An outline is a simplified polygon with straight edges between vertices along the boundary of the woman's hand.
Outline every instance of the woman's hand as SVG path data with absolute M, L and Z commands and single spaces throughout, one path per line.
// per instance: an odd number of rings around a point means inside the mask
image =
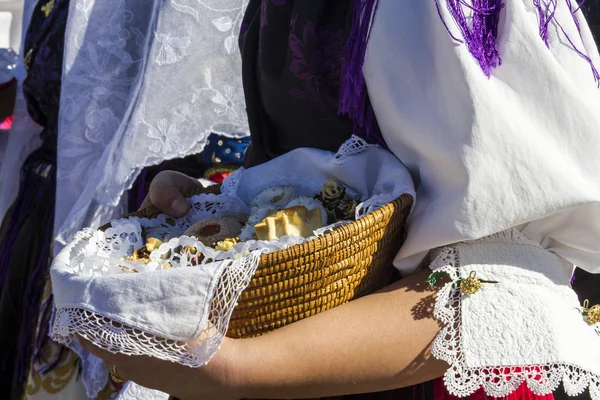
M 236 340 L 225 338 L 221 348 L 206 366 L 199 368 L 192 368 L 171 362 L 145 356 L 129 356 L 121 354 L 113 354 L 98 347 L 79 336 L 79 342 L 87 351 L 103 360 L 108 371 L 115 367 L 119 377 L 127 381 L 132 381 L 144 387 L 161 391 L 183 400 L 237 400 L 243 397 L 236 387 L 235 375 L 233 372 L 237 346 Z
M 141 208 L 147 207 L 152 205 L 160 210 L 160 211 L 173 217 L 181 217 L 188 213 L 190 205 L 185 199 L 182 193 L 188 192 L 192 190 L 202 188 L 202 184 L 195 179 L 179 172 L 171 171 L 161 171 L 153 180 L 150 185 L 149 193 L 143 202 Z
M 191 368 L 175 363 L 145 356 L 130 356 L 108 352 L 79 336 L 79 342 L 90 353 L 103 360 L 108 372 L 115 366 L 118 376 L 127 381 L 132 381 L 142 386 L 164 392 L 183 400 L 193 400 L 197 399 L 208 400 L 236 400 L 244 396 L 238 394 L 234 383 L 232 370 L 235 358 L 236 340 L 225 338 L 220 349 L 206 366 L 199 368 Z M 173 171 L 162 171 L 151 182 L 149 192 L 140 208 L 144 208 L 152 205 L 162 212 L 175 217 L 181 217 L 189 212 L 190 206 L 183 194 L 203 187 L 201 183 L 189 176 Z

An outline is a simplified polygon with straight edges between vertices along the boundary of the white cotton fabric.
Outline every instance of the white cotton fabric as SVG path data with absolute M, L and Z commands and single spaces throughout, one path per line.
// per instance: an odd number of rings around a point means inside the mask
M 434 315 L 445 324 L 432 346 L 432 355 L 450 364 L 444 380 L 449 391 L 460 398 L 467 397 L 483 386 L 487 395 L 499 398 L 507 396 L 525 382 L 534 393 L 542 395 L 553 393 L 562 382 L 566 392 L 571 396 L 580 394 L 589 388 L 592 400 L 600 400 L 600 324 L 590 325 L 583 315 L 577 295 L 570 287 L 571 268 L 568 262 L 535 243 L 516 230 L 510 230 L 474 241 L 461 243 L 442 249 L 431 265 L 431 270 L 447 272 L 451 280 L 438 293 Z M 480 291 L 472 295 L 461 294 L 458 278 L 465 279 L 474 273 L 483 282 Z
M 319 193 L 324 183 L 332 177 L 338 180 L 348 188 L 348 192 L 359 198 L 360 202 L 357 218 L 361 216 L 360 209 L 370 212 L 394 200 L 404 194 L 415 195 L 413 181 L 407 168 L 395 158 L 393 154 L 375 145 L 369 145 L 361 138 L 353 137 L 342 145 L 336 154 L 318 149 L 301 148 L 285 154 L 259 166 L 248 169 L 243 169 L 238 172 L 222 186 L 222 192 L 236 198 L 244 204 L 250 204 L 258 194 L 266 188 L 285 185 L 293 186 L 299 194 Z
M 589 64 L 572 49 L 556 22 L 549 23 L 549 49 L 540 38 L 538 16 L 532 0 L 506 0 L 498 30 L 498 47 L 503 63 L 487 78 L 465 45 L 454 42 L 444 26 L 433 0 L 380 0 L 374 19 L 364 67 L 364 72 L 374 110 L 386 141 L 392 151 L 411 171 L 417 185 L 416 207 L 410 219 L 407 240 L 394 263 L 404 275 L 413 272 L 430 249 L 465 240 L 476 239 L 517 226 L 528 238 L 590 272 L 600 272 L 600 94 Z M 600 59 L 588 27 L 580 10 L 574 14 L 582 28 L 579 35 L 567 1 L 557 1 L 556 19 L 579 50 L 587 54 L 599 68 Z M 442 0 L 440 6 L 442 17 L 455 37 L 461 38 L 460 32 Z

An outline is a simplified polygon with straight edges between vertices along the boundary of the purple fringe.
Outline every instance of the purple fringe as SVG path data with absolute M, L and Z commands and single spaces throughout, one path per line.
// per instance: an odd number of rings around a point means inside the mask
M 533 0 L 533 3 L 537 10 L 539 17 L 539 33 L 547 48 L 549 48 L 548 37 L 548 29 L 550 22 L 554 19 L 556 10 L 556 0 L 550 1 L 543 7 L 543 0 Z
M 580 50 L 577 47 L 556 18 L 557 0 L 550 0 L 546 3 L 542 0 L 533 0 L 534 5 L 538 11 L 540 28 L 539 27 L 540 36 L 549 49 L 548 28 L 550 23 L 553 22 L 561 31 L 573 50 L 589 64 L 596 83 L 600 86 L 600 75 L 593 62 L 590 57 Z M 573 8 L 571 0 L 565 0 L 567 5 L 571 11 L 572 17 L 578 31 L 580 38 L 582 38 L 581 27 L 576 15 L 581 9 L 581 7 L 584 2 L 578 3 L 576 8 Z
M 452 34 L 440 10 L 439 0 L 434 0 L 440 17 L 452 39 L 460 43 L 465 43 L 470 52 L 480 65 L 485 75 L 490 78 L 492 69 L 502 64 L 497 45 L 498 26 L 500 14 L 505 5 L 503 0 L 471 0 L 471 5 L 465 0 L 445 0 L 449 11 L 462 33 L 464 40 L 459 39 Z M 593 62 L 584 52 L 578 49 L 556 18 L 557 0 L 532 0 L 539 17 L 539 34 L 545 45 L 549 47 L 548 29 L 551 22 L 555 23 L 562 32 L 574 51 L 585 60 L 590 66 L 595 80 L 600 88 L 600 75 Z M 579 11 L 585 0 L 578 3 L 576 8 L 573 8 L 571 0 L 565 0 L 570 9 L 575 24 L 581 37 L 581 28 L 575 13 Z M 472 15 L 469 19 L 465 14 L 464 8 L 471 10 Z M 472 21 L 469 26 L 468 19 Z
M 461 43 L 465 43 L 470 52 L 480 65 L 482 70 L 487 77 L 490 77 L 492 69 L 502 64 L 497 45 L 498 25 L 501 11 L 504 7 L 504 0 L 472 0 L 471 6 L 464 0 L 446 0 L 447 6 L 450 13 L 461 31 L 464 41 L 456 38 L 450 31 L 446 22 L 442 16 L 439 4 L 439 0 L 434 0 L 439 14 L 445 26 L 453 40 Z M 471 24 L 469 24 L 463 6 L 472 11 Z
M 557 24 L 563 33 L 575 52 L 587 62 L 590 66 L 593 75 L 598 87 L 600 87 L 600 75 L 598 71 L 590 57 L 578 49 L 572 41 L 568 36 L 562 27 L 557 21 Z M 580 25 L 576 15 L 577 12 L 580 12 L 582 6 L 585 0 L 582 0 L 574 10 L 572 6 L 571 0 L 566 0 L 568 6 L 571 11 L 571 14 L 578 31 L 580 38 L 583 41 Z
M 380 130 L 369 98 L 363 72 L 364 61 L 370 33 L 372 18 L 377 8 L 378 0 L 354 0 L 354 5 L 352 29 L 349 36 L 342 67 L 342 80 L 339 113 L 346 115 L 353 121 L 355 134 L 371 142 L 387 147 Z

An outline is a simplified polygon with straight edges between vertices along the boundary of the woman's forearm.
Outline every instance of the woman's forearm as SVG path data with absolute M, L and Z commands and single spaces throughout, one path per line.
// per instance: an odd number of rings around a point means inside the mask
M 377 293 L 290 325 L 261 337 L 237 341 L 231 378 L 239 387 L 244 396 L 254 398 L 309 398 L 381 391 L 408 386 L 440 377 L 447 368 L 447 364 L 433 359 L 429 352 L 431 343 L 441 327 L 431 317 L 436 294 L 425 285 L 427 273 L 423 272 L 398 282 Z

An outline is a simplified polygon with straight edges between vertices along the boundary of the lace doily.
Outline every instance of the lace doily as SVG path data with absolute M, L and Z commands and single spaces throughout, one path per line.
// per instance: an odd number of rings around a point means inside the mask
M 600 400 L 600 377 L 577 366 L 566 363 L 556 363 L 548 365 L 491 366 L 483 368 L 471 368 L 466 365 L 462 336 L 462 305 L 463 295 L 460 289 L 460 256 L 456 247 L 447 247 L 441 250 L 430 266 L 433 272 L 445 272 L 451 280 L 439 290 L 434 310 L 434 317 L 445 325 L 432 344 L 432 353 L 434 357 L 448 363 L 450 367 L 444 376 L 445 385 L 451 394 L 461 398 L 470 396 L 482 387 L 488 396 L 503 398 L 519 388 L 524 382 L 536 395 L 545 395 L 553 393 L 562 383 L 567 394 L 571 396 L 579 395 L 588 389 L 593 400 Z M 595 326 L 596 331 L 600 336 L 600 323 Z M 493 325 L 493 320 L 485 322 Z

